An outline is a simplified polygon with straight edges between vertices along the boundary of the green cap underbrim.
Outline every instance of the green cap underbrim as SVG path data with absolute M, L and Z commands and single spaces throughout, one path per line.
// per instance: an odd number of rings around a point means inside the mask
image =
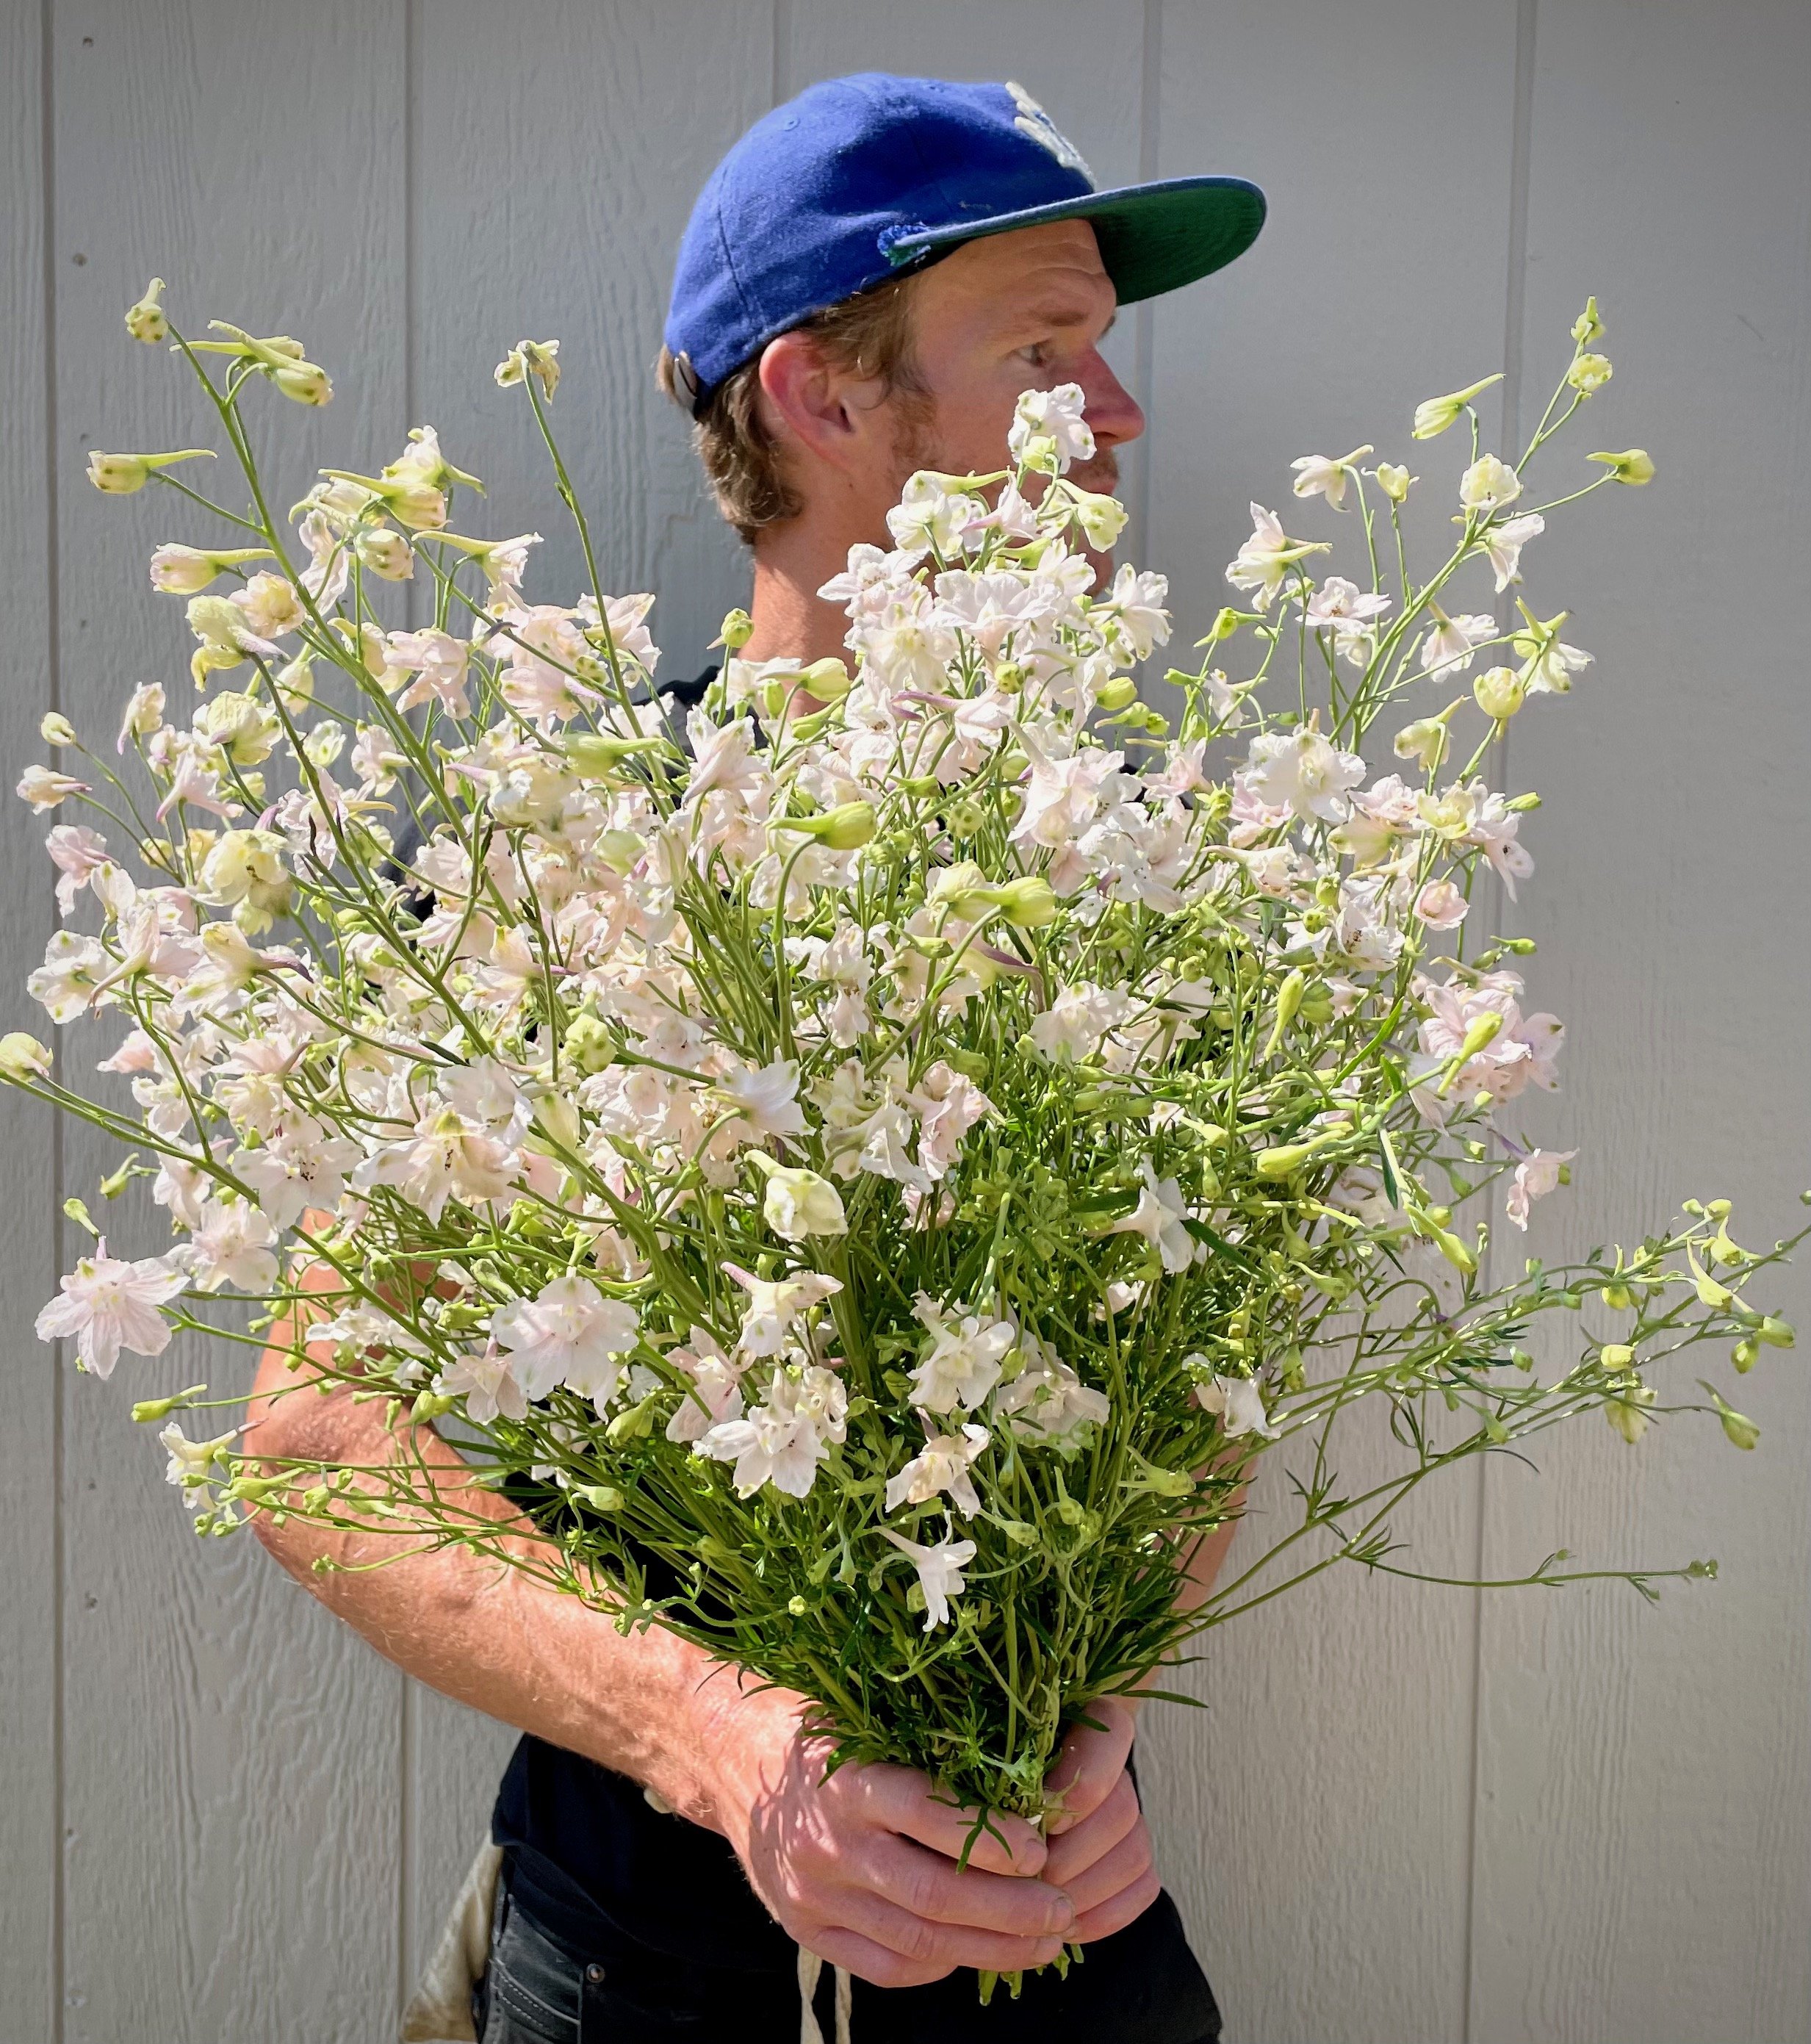
M 1094 227 L 1102 259 L 1121 305 L 1160 295 L 1217 271 L 1245 252 L 1263 225 L 1267 209 L 1263 192 L 1246 179 L 1200 175 L 1089 194 L 978 222 L 967 221 L 898 238 L 887 251 L 896 267 L 974 240 L 1067 219 L 1087 219 Z

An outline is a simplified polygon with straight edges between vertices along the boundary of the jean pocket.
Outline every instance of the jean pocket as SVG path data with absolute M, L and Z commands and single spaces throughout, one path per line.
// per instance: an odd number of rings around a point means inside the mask
M 583 1988 L 580 1965 L 540 1934 L 506 1903 L 493 1940 L 483 1990 L 487 2011 L 480 2044 L 579 2044 Z

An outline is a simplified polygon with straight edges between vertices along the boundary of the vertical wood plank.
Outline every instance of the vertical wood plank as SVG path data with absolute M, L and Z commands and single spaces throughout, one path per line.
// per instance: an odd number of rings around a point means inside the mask
M 0 2025 L 25 2036 L 54 2038 L 60 2019 L 58 1861 L 57 1458 L 59 1378 L 52 1352 L 33 1339 L 29 1319 L 56 1287 L 53 1170 L 56 1134 L 51 1115 L 8 1089 L 0 1098 L 0 1153 L 32 1167 L 15 1172 L 10 1223 L 0 1242 L 0 1287 L 10 1304 L 5 1372 L 6 1423 L 0 1435 L 0 1749 L 6 1791 L 0 1797 Z M 0 227 L 0 299 L 9 309 L 0 341 L 0 545 L 19 594 L 9 634 L 9 682 L 0 698 L 0 746 L 9 764 L 37 755 L 37 721 L 53 702 L 51 524 L 44 467 L 48 433 L 43 96 L 44 78 L 39 6 L 18 2 L 0 10 L 0 182 L 10 196 Z M 0 806 L 0 859 L 15 879 L 0 902 L 0 962 L 9 975 L 4 1027 L 32 1024 L 21 976 L 41 955 L 52 923 L 51 893 L 37 820 L 10 796 Z
M 1368 439 L 1391 459 L 1407 459 L 1413 404 L 1501 366 L 1513 149 L 1515 10 L 1419 0 L 1363 10 L 1286 0 L 1263 11 L 1192 5 L 1163 10 L 1158 163 L 1160 175 L 1236 172 L 1266 187 L 1271 213 L 1255 248 L 1227 271 L 1159 302 L 1155 313 L 1150 564 L 1168 574 L 1183 648 L 1228 597 L 1222 572 L 1248 528 L 1248 498 L 1290 513 L 1289 460 L 1311 451 L 1335 455 Z M 1448 2043 L 1463 2034 L 1476 1601 L 1469 1593 L 1338 1572 L 1206 1637 L 1190 1680 L 1207 1712 L 1155 1712 L 1144 1742 L 1167 1874 L 1235 2034 L 1244 2039 Z M 1398 1522 L 1426 1566 L 1470 1575 L 1475 1567 L 1478 1481 L 1471 1471 L 1448 1478 Z M 1278 1466 L 1260 1481 L 1229 1570 L 1294 1516 Z M 1350 1484 L 1389 1458 L 1377 1426 L 1357 1425 L 1340 1468 Z M 1354 544 L 1333 517 L 1297 506 L 1290 529 Z M 1439 544 L 1444 505 L 1421 513 Z
M 682 679 L 699 671 L 727 607 L 748 601 L 747 559 L 706 494 L 682 414 L 656 390 L 652 378 L 679 236 L 697 194 L 722 152 L 769 106 L 774 73 L 773 0 L 736 0 L 710 10 L 707 89 L 701 90 L 694 33 L 702 22 L 648 0 L 536 0 L 503 11 L 476 0 L 439 0 L 417 13 L 412 63 L 413 390 L 420 417 L 435 424 L 452 459 L 486 479 L 482 530 L 501 534 L 537 526 L 545 535 L 529 586 L 539 601 L 570 601 L 583 584 L 579 548 L 561 523 L 546 458 L 519 394 L 497 390 L 491 369 L 522 336 L 560 339 L 563 378 L 551 416 L 588 516 L 607 588 L 658 591 L 654 624 L 664 675 Z M 413 1696 L 405 1916 L 416 1967 L 436 1942 L 444 1914 L 486 1829 L 499 1773 L 515 1734 L 479 1715 L 420 1689 Z
M 71 2044 L 136 2037 L 202 2044 L 233 2037 L 367 2044 L 392 2026 L 396 1976 L 398 1680 L 275 1569 L 248 1537 L 200 1546 L 187 1533 L 155 1441 L 126 1417 L 130 1400 L 202 1378 L 236 1389 L 249 1380 L 251 1352 L 184 1339 L 153 1364 L 126 1358 L 111 1383 L 71 1383 L 66 1478 L 67 2026 Z M 176 715 L 190 691 L 181 608 L 148 591 L 143 562 L 157 540 L 202 538 L 202 517 L 159 491 L 109 502 L 79 479 L 90 448 L 194 444 L 217 434 L 179 364 L 125 339 L 120 316 L 154 271 L 167 278 L 172 317 L 194 332 L 210 315 L 302 336 L 336 377 L 336 402 L 316 414 L 263 392 L 248 407 L 278 505 L 294 501 L 325 461 L 363 467 L 402 444 L 404 344 L 394 312 L 404 258 L 399 179 L 403 102 L 399 0 L 250 11 L 222 0 L 178 0 L 144 9 L 75 0 L 55 15 L 58 406 L 65 709 L 101 749 L 110 745 L 126 690 L 153 674 L 165 678 Z M 167 1239 L 140 1189 L 106 1216 L 115 1245 L 148 1253 Z M 78 1129 L 67 1139 L 71 1188 L 99 1208 L 94 1183 L 117 1154 Z M 117 1040 L 118 1022 L 69 1031 L 63 1051 L 79 1074 Z
M 710 10 L 705 75 L 681 25 L 698 32 L 702 20 L 644 0 L 535 0 L 502 10 L 472 0 L 444 0 L 421 13 L 415 92 L 417 144 L 415 390 L 455 459 L 487 480 L 486 531 L 544 530 L 529 586 L 544 601 L 571 601 L 583 575 L 577 544 L 556 517 L 548 466 L 520 395 L 496 390 L 493 365 L 522 336 L 559 338 L 563 375 L 552 420 L 590 521 L 602 574 L 612 590 L 656 589 L 655 637 L 665 650 L 661 675 L 684 679 L 698 670 L 728 606 L 747 601 L 748 568 L 705 492 L 683 413 L 655 390 L 653 376 L 679 238 L 695 196 L 724 148 L 767 106 L 772 71 L 771 0 L 734 0 Z
M 1735 1197 L 1736 1239 L 1763 1244 L 1798 1224 L 1811 1147 L 1811 1062 L 1803 1020 L 1811 988 L 1803 636 L 1811 398 L 1811 16 L 1790 0 L 1744 0 L 1716 9 L 1571 0 L 1540 13 L 1528 221 L 1524 422 L 1532 422 L 1570 348 L 1565 330 L 1590 290 L 1599 294 L 1617 375 L 1542 495 L 1589 449 L 1647 444 L 1659 467 L 1650 489 L 1604 491 L 1568 521 L 1563 556 L 1525 555 L 1528 600 L 1542 615 L 1571 604 L 1569 636 L 1599 655 L 1570 697 L 1519 720 L 1512 733 L 1513 780 L 1548 798 L 1525 833 L 1540 869 L 1522 894 L 1540 998 L 1568 1024 L 1565 1094 L 1528 1118 L 1542 1143 L 1581 1149 L 1576 1186 L 1550 1201 L 1528 1247 L 1546 1254 L 1633 1233 L 1690 1193 Z M 1486 1560 L 1493 1573 L 1518 1571 L 1563 1543 L 1586 1566 L 1721 1560 L 1720 1582 L 1670 1592 L 1652 1611 L 1614 1585 L 1487 1605 L 1483 1638 L 1472 2036 L 1477 2042 L 1636 2036 L 1663 2044 L 1811 2035 L 1811 1681 L 1807 1663 L 1811 1395 L 1801 1362 L 1778 1355 L 1745 1379 L 1708 1349 L 1666 1381 L 1689 1398 L 1701 1374 L 1763 1427 L 1760 1450 L 1740 1456 L 1702 1419 L 1678 1418 L 1630 1450 L 1600 1424 L 1557 1445 L 1538 1481 L 1506 1466 L 1490 1476 Z M 1804 1265 L 1767 1288 L 1802 1327 L 1811 1292 Z

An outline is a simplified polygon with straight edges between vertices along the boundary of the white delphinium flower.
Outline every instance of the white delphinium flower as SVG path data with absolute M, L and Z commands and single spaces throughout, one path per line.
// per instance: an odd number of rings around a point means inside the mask
M 160 1431 L 159 1441 L 167 1451 L 166 1482 L 183 1489 L 185 1507 L 193 1512 L 209 1501 L 208 1483 L 225 1476 L 225 1458 L 236 1435 L 236 1429 L 208 1440 L 192 1441 L 186 1436 L 179 1423 L 173 1420 Z
M 1317 494 L 1324 495 L 1332 509 L 1342 509 L 1348 478 L 1355 472 L 1355 463 L 1375 451 L 1370 444 L 1358 447 L 1345 457 L 1332 459 L 1313 455 L 1297 459 L 1290 464 L 1296 472 L 1296 479 L 1292 486 L 1295 496 L 1304 498 Z
M 1425 637 L 1419 652 L 1422 667 L 1431 678 L 1467 671 L 1473 663 L 1477 646 L 1498 636 L 1496 620 L 1488 613 L 1467 613 L 1448 618 L 1436 605 L 1430 605 L 1437 624 Z
M 533 1300 L 513 1301 L 492 1315 L 491 1331 L 495 1341 L 510 1351 L 510 1366 L 525 1397 L 537 1400 L 562 1384 L 583 1397 L 590 1398 L 602 1416 L 617 1392 L 624 1358 L 640 1339 L 640 1319 L 633 1304 L 605 1297 L 590 1281 L 573 1272 L 551 1280 Z
M 1416 896 L 1413 911 L 1417 919 L 1431 928 L 1445 930 L 1458 927 L 1467 914 L 1470 905 L 1462 891 L 1451 879 L 1444 878 L 1427 883 Z
M 1018 399 L 1007 437 L 1008 450 L 1014 462 L 1057 475 L 1064 473 L 1073 461 L 1090 461 L 1095 452 L 1095 438 L 1084 417 L 1085 398 L 1079 385 L 1068 382 L 1044 391 L 1026 391 Z
M 386 636 L 387 661 L 391 668 L 406 670 L 415 677 L 396 697 L 396 708 L 402 712 L 430 701 L 448 715 L 464 719 L 471 714 L 464 686 L 471 649 L 467 644 L 436 628 L 417 632 L 394 631 Z
M 697 1442 L 717 1424 L 741 1418 L 744 1410 L 740 1369 L 706 1328 L 693 1324 L 685 1346 L 669 1350 L 666 1361 L 690 1377 L 692 1383 L 666 1426 L 667 1439 L 682 1445 Z
M 1531 513 L 1518 516 L 1490 526 L 1481 536 L 1482 545 L 1495 578 L 1495 589 L 1500 594 L 1513 582 L 1520 580 L 1519 561 L 1523 546 L 1544 531 L 1545 521 L 1541 514 Z
M 1168 644 L 1172 621 L 1167 605 L 1168 578 L 1159 574 L 1137 570 L 1129 563 L 1121 563 L 1107 596 L 1092 605 L 1089 620 L 1102 630 L 1109 650 L 1129 663 L 1148 658 L 1154 648 Z
M 1512 636 L 1512 649 L 1522 658 L 1521 678 L 1528 693 L 1569 693 L 1571 676 L 1592 663 L 1592 655 L 1559 640 L 1557 630 L 1566 613 L 1547 620 L 1536 620 L 1524 609 L 1527 628 Z
M 697 1442 L 694 1452 L 712 1459 L 736 1462 L 732 1479 L 739 1496 L 748 1498 L 769 1483 L 788 1495 L 802 1498 L 808 1494 L 829 1447 L 844 1441 L 848 1401 L 846 1389 L 833 1370 L 811 1365 L 794 1377 L 783 1369 L 775 1369 L 764 1402 L 751 1408 L 745 1417 L 714 1424 Z
M 261 640 L 272 640 L 298 630 L 306 621 L 306 613 L 294 586 L 282 574 L 263 571 L 252 574 L 244 586 L 229 598 L 244 615 L 248 631 Z
M 964 529 L 985 508 L 974 496 L 952 487 L 955 478 L 926 470 L 913 474 L 904 486 L 900 502 L 886 513 L 888 527 L 898 549 L 910 560 L 932 551 L 946 559 L 959 553 Z
M 1300 543 L 1288 537 L 1275 513 L 1254 501 L 1248 506 L 1255 528 L 1226 571 L 1226 579 L 1236 588 L 1255 591 L 1260 609 L 1267 609 L 1275 597 L 1291 566 L 1311 553 L 1329 551 L 1325 543 Z
M 1124 799 L 1136 790 L 1137 782 L 1121 771 L 1125 755 L 1094 746 L 1082 746 L 1066 753 L 1055 749 L 1055 734 L 1048 745 L 1023 734 L 1021 738 L 1032 763 L 1021 814 L 1010 832 L 1010 840 L 1060 851 L 1067 849 L 1087 828 L 1104 806 Z
M 727 1262 L 721 1268 L 751 1295 L 736 1341 L 736 1350 L 744 1361 L 779 1354 L 793 1337 L 796 1325 L 810 1310 L 844 1289 L 838 1278 L 814 1272 L 802 1272 L 778 1280 L 763 1280 Z
M 1136 1011 L 1138 1003 L 1122 988 L 1103 988 L 1086 981 L 1061 989 L 1050 1007 L 1033 1018 L 1029 1033 L 1039 1053 L 1053 1062 L 1081 1059 L 1094 1055 L 1105 1038 Z
M 1010 1321 L 986 1319 L 961 1307 L 946 1308 L 921 1292 L 914 1301 L 914 1314 L 931 1334 L 931 1343 L 911 1374 L 913 1404 L 925 1412 L 944 1414 L 960 1405 L 971 1410 L 979 1406 L 1000 1378 L 1004 1359 L 1016 1343 L 1017 1329 Z
M 921 1505 L 946 1493 L 964 1516 L 972 1518 L 981 1507 L 970 1471 L 971 1465 L 989 1445 L 990 1437 L 985 1427 L 972 1423 L 963 1424 L 959 1432 L 937 1434 L 925 1417 L 925 1447 L 886 1482 L 884 1509 L 892 1512 L 903 1502 Z
M 1075 1369 L 1058 1355 L 1052 1344 L 1027 1330 L 1021 1330 L 1017 1344 L 1024 1363 L 1017 1374 L 998 1386 L 990 1400 L 990 1411 L 1009 1419 L 1013 1434 L 1020 1439 L 1052 1446 L 1069 1441 L 1083 1426 L 1105 1424 L 1111 1408 L 1105 1393 L 1082 1385 Z
M 1461 478 L 1459 498 L 1465 510 L 1488 515 L 1513 501 L 1521 494 L 1522 484 L 1514 469 L 1493 455 L 1484 455 L 1470 466 Z
M 1140 1158 L 1140 1169 L 1144 1184 L 1136 1209 L 1113 1224 L 1109 1233 L 1136 1232 L 1158 1250 L 1164 1270 L 1174 1275 L 1206 1255 L 1206 1246 L 1196 1242 L 1186 1227 L 1187 1208 L 1176 1178 L 1158 1179 L 1148 1155 Z
M 61 824 L 53 827 L 46 837 L 46 846 L 60 873 L 56 891 L 60 912 L 66 917 L 74 911 L 76 896 L 99 868 L 111 862 L 106 840 L 87 826 Z
M 927 1069 L 917 1088 L 905 1096 L 906 1102 L 919 1118 L 918 1162 L 933 1181 L 943 1179 L 957 1162 L 966 1134 L 985 1116 L 995 1112 L 992 1101 L 969 1079 L 940 1058 Z
M 110 1375 L 121 1348 L 146 1357 L 160 1354 L 168 1344 L 172 1330 L 157 1308 L 187 1288 L 188 1275 L 168 1257 L 131 1261 L 110 1257 L 102 1237 L 91 1254 L 80 1258 L 74 1271 L 60 1278 L 61 1294 L 42 1308 L 34 1325 L 39 1339 L 48 1341 L 74 1335 L 83 1366 L 104 1379 Z
M 294 1225 L 308 1208 L 335 1209 L 344 1193 L 346 1174 L 356 1166 L 363 1154 L 357 1143 L 347 1137 L 329 1135 L 322 1124 L 309 1116 L 297 1116 L 275 1133 L 263 1147 L 236 1150 L 230 1162 L 233 1172 L 252 1192 L 273 1227 L 280 1231 Z
M 528 1400 L 513 1369 L 513 1358 L 502 1353 L 493 1339 L 483 1352 L 467 1353 L 442 1371 L 436 1382 L 441 1393 L 465 1397 L 467 1416 L 478 1424 L 487 1424 L 499 1416 L 517 1422 L 527 1416 Z
M 771 1138 L 782 1139 L 806 1133 L 807 1125 L 798 1100 L 798 1066 L 797 1060 L 776 1059 L 760 1068 L 741 1067 L 715 1082 L 716 1090 L 732 1105 L 735 1136 L 739 1141 L 759 1142 Z
M 1053 617 L 1052 586 L 1047 579 L 1005 569 L 978 572 L 955 569 L 940 573 L 935 580 L 936 607 L 933 615 L 939 624 L 968 637 L 990 661 L 1000 658 L 1009 651 L 1026 651 Z
M 1230 1439 L 1254 1432 L 1270 1439 L 1278 1438 L 1280 1430 L 1270 1424 L 1259 1385 L 1255 1379 L 1229 1377 L 1214 1373 L 1209 1381 L 1199 1385 L 1195 1395 L 1202 1408 L 1221 1417 L 1221 1431 Z M 1205 1368 L 1205 1358 L 1197 1354 L 1186 1359 L 1186 1366 L 1199 1370 Z
M 85 1012 L 99 993 L 102 979 L 113 962 L 97 939 L 65 928 L 55 932 L 47 943 L 44 964 L 27 976 L 27 990 L 44 1008 L 54 1022 L 64 1024 Z
M 1526 1230 L 1532 1201 L 1550 1194 L 1561 1181 L 1564 1170 L 1578 1154 L 1576 1149 L 1563 1152 L 1548 1152 L 1537 1147 L 1530 1150 L 1516 1165 L 1510 1189 L 1505 1198 L 1505 1212 L 1509 1220 L 1520 1228 Z
M 1442 1126 L 1452 1103 L 1472 1106 L 1487 1098 L 1493 1105 L 1514 1097 L 1532 1083 L 1551 1092 L 1558 1088 L 1557 1059 L 1563 1042 L 1564 1028 L 1551 1013 L 1524 1016 L 1518 1002 L 1524 985 L 1517 974 L 1499 970 L 1480 974 L 1472 982 L 1454 978 L 1439 984 L 1417 975 L 1413 991 L 1428 1012 L 1417 1030 L 1417 1052 L 1410 1060 L 1408 1074 L 1413 1100 L 1425 1121 Z
M 1337 748 L 1314 728 L 1302 728 L 1289 732 L 1260 734 L 1252 739 L 1244 778 L 1252 793 L 1266 807 L 1286 808 L 1303 820 L 1313 817 L 1334 823 L 1344 821 L 1351 810 L 1349 792 L 1362 784 L 1367 770 L 1360 756 Z
M 270 1221 L 258 1208 L 235 1199 L 210 1201 L 204 1208 L 190 1243 L 192 1281 L 198 1290 L 212 1293 L 229 1285 L 244 1292 L 263 1293 L 275 1281 L 278 1266 L 272 1247 L 277 1237 Z
M 1352 664 L 1363 667 L 1370 659 L 1375 638 L 1375 624 L 1393 601 L 1386 594 L 1361 592 L 1357 585 L 1341 576 L 1329 576 L 1305 601 L 1305 612 L 1310 628 L 1330 632 L 1336 653 Z
M 947 1539 L 931 1546 L 916 1543 L 889 1528 L 882 1527 L 882 1535 L 913 1562 L 924 1596 L 925 1610 L 925 1631 L 928 1632 L 949 1619 L 949 1598 L 962 1593 L 967 1585 L 962 1571 L 974 1559 L 978 1550 L 974 1541 Z

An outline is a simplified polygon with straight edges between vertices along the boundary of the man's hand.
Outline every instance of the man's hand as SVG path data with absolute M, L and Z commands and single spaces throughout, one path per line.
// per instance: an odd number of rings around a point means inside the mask
M 1160 1888 L 1147 1827 L 1126 1764 L 1135 1728 L 1134 1709 L 1121 1698 L 1108 1698 L 1090 1705 L 1086 1714 L 1102 1727 L 1073 1727 L 1046 1783 L 1050 1792 L 1062 1796 L 1062 1809 L 1045 1825 L 1049 1842 L 1042 1878 L 1068 1895 L 1076 1913 L 1071 1941 L 1086 1943 L 1109 1935 L 1129 1924 L 1157 1899 Z
M 823 1779 L 829 1746 L 802 1728 L 802 1701 L 781 1692 L 744 1696 L 726 1672 L 714 1743 L 719 1754 L 717 1822 L 736 1850 L 758 1895 L 788 1934 L 812 1952 L 886 1988 L 925 1984 L 963 1966 L 1005 1973 L 1048 1964 L 1077 1933 L 1077 1909 L 1041 1873 L 1047 1849 L 1033 1827 L 1020 1818 L 996 1814 L 963 1867 L 957 1865 L 975 1815 L 936 1800 L 927 1777 L 902 1766 L 850 1763 Z

